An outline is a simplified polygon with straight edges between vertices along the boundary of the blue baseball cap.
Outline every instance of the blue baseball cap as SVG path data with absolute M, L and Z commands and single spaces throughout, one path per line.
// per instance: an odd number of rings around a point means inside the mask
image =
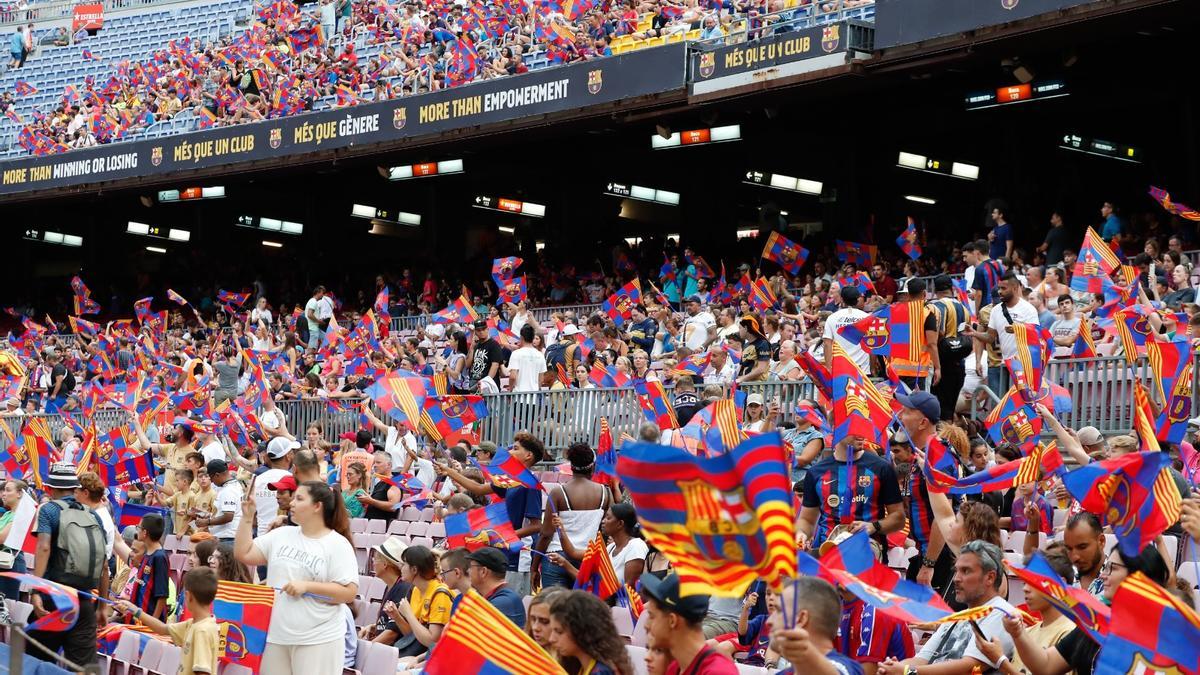
M 940 420 L 941 408 L 940 403 L 937 398 L 928 392 L 920 390 L 917 390 L 907 395 L 901 394 L 896 394 L 895 399 L 904 407 L 918 410 L 933 424 L 937 424 Z

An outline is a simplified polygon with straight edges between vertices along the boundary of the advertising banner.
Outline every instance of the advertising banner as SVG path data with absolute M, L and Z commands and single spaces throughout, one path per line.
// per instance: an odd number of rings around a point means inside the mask
M 99 3 L 92 4 L 80 4 L 73 7 L 72 32 L 77 32 L 82 29 L 87 30 L 98 30 L 103 27 L 104 20 L 103 11 L 103 4 Z

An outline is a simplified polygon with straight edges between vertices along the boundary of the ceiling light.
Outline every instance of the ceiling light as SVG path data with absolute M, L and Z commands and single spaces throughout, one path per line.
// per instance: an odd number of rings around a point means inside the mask
M 959 162 L 952 162 L 951 173 L 953 176 L 970 180 L 977 180 L 979 176 L 980 166 Z
M 146 246 L 145 249 L 147 251 L 160 254 L 164 254 L 167 253 L 167 249 L 155 246 Z
M 75 235 L 66 234 L 63 238 L 63 245 L 78 247 L 82 246 L 82 237 Z
M 130 221 L 127 224 L 127 233 L 131 233 L 141 235 L 148 235 L 150 228 L 148 224 Z
M 916 195 L 906 195 L 903 197 L 907 200 L 919 203 L 931 205 L 935 205 L 937 203 L 935 199 L 930 198 Z
M 927 158 L 923 155 L 901 151 L 897 162 L 898 166 L 920 170 L 925 170 Z
M 176 241 L 186 242 L 190 240 L 190 232 L 186 230 L 171 228 L 168 234 L 168 239 Z
M 503 233 L 511 235 L 515 233 L 515 227 L 507 226 L 498 226 L 498 230 Z
M 262 245 L 269 247 L 278 248 L 282 248 L 283 244 L 278 242 L 267 240 L 263 240 Z

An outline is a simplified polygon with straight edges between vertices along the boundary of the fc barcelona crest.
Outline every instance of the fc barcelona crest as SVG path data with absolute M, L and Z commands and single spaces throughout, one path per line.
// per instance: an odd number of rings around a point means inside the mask
M 589 92 L 594 95 L 600 92 L 603 84 L 602 79 L 602 70 L 600 69 L 589 71 L 588 76 L 588 83 L 587 87 Z
M 280 147 L 282 142 L 282 128 L 275 128 L 270 130 L 269 137 L 269 144 L 271 148 L 276 149 Z
M 830 53 L 834 51 L 838 48 L 840 41 L 840 25 L 835 25 L 823 27 L 821 44 L 823 49 L 826 53 Z
M 730 491 L 724 491 L 699 480 L 678 482 L 685 499 L 687 511 L 687 529 L 695 535 L 749 535 L 759 530 L 759 522 L 756 514 L 746 502 L 744 488 L 740 487 Z
M 466 398 L 462 396 L 450 396 L 446 398 L 446 405 L 441 406 L 443 415 L 449 418 L 456 418 L 460 417 L 467 412 L 470 406 Z
M 161 164 L 163 156 L 162 148 L 161 146 L 157 146 L 152 149 L 151 154 L 151 161 L 152 165 L 157 166 Z
M 708 78 L 715 72 L 715 53 L 709 52 L 700 54 L 699 65 L 699 73 L 702 78 Z
M 880 349 L 889 343 L 890 335 L 886 321 L 880 317 L 876 317 L 870 324 L 862 342 L 862 346 L 872 351 Z
M 1007 10 L 1011 10 L 1017 7 L 1019 3 L 1019 0 L 1001 0 L 1000 4 L 1003 8 Z
M 393 110 L 393 120 L 392 122 L 395 129 L 400 130 L 404 128 L 406 123 L 406 107 L 402 106 Z

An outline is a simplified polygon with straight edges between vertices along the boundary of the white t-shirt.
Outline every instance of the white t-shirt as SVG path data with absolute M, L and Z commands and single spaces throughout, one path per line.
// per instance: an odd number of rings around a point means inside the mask
M 971 623 L 966 620 L 942 625 L 919 652 L 916 657 L 931 664 L 935 664 L 966 657 L 972 658 L 992 668 L 984 668 L 985 672 L 994 669 L 995 665 L 980 652 L 976 645 L 976 641 Z M 1004 615 L 1016 615 L 1016 609 L 1003 598 L 995 596 L 985 604 L 998 609 L 993 611 L 982 619 L 978 619 L 976 623 L 983 634 L 989 640 L 995 638 L 1000 640 L 1003 655 L 1011 658 L 1013 654 L 1013 641 L 1003 625 Z
M 323 320 L 331 318 L 333 314 L 333 303 L 327 295 L 318 300 L 315 298 L 310 298 L 305 305 L 304 314 L 307 319 L 310 309 L 318 320 Z M 318 324 L 309 319 L 308 323 L 310 331 L 315 331 L 319 329 Z
M 267 585 L 279 589 L 292 581 L 309 581 L 347 585 L 358 583 L 358 569 L 353 547 L 342 535 L 332 531 L 318 539 L 305 537 L 297 526 L 284 526 L 254 539 L 254 545 L 268 561 Z M 268 632 L 267 642 L 280 645 L 316 645 L 344 639 L 345 625 L 341 618 L 341 606 L 305 596 L 297 598 L 277 591 Z
M 209 461 L 216 460 L 227 460 L 227 454 L 223 445 L 214 437 L 211 441 L 200 449 L 200 451 L 204 458 L 206 466 Z
M 826 339 L 831 339 L 844 350 L 864 374 L 870 374 L 869 356 L 859 345 L 846 339 L 840 335 L 840 330 L 844 327 L 856 323 L 867 316 L 867 313 L 856 308 L 842 308 L 833 313 L 826 319 L 824 331 L 822 337 Z
M 1015 334 L 1004 330 L 1011 324 L 1005 317 L 1001 305 L 992 309 L 989 319 L 988 328 L 996 330 L 1002 360 L 1015 356 L 1017 347 Z M 1021 298 L 1016 305 L 1008 309 L 1013 324 L 1021 323 L 1039 325 L 1039 312 L 1027 301 Z
M 433 464 L 430 460 L 419 457 L 412 462 L 411 470 L 417 478 L 425 487 L 431 487 L 436 479 L 437 475 Z
M 104 526 L 106 542 L 105 546 L 106 554 L 106 560 L 111 558 L 113 553 L 114 545 L 117 534 L 116 527 L 109 509 L 106 504 L 94 509 Z
M 285 417 L 283 412 L 277 408 L 270 410 L 263 410 L 259 415 L 259 420 L 265 429 L 276 430 L 281 429 L 284 424 Z
M 685 319 L 682 329 L 682 336 L 684 344 L 688 349 L 694 352 L 703 349 L 708 341 L 708 328 L 717 326 L 714 316 L 705 310 Z
M 215 506 L 215 516 L 227 512 L 232 512 L 234 518 L 227 523 L 209 526 L 209 532 L 216 538 L 234 538 L 242 516 L 241 507 L 243 496 L 243 489 L 241 483 L 232 478 L 217 489 L 217 496 Z
M 522 347 L 512 352 L 508 365 L 509 370 L 517 370 L 517 380 L 514 385 L 514 391 L 521 392 L 538 391 L 540 382 L 540 375 L 547 370 L 544 356 L 535 347 Z
M 273 321 L 273 317 L 271 311 L 268 309 L 260 309 L 256 307 L 251 311 L 250 320 L 253 325 L 257 325 L 261 321 L 269 326 Z
M 394 427 L 389 427 L 385 442 L 384 448 L 391 458 L 393 472 L 399 472 L 403 466 L 407 452 L 406 448 L 416 452 L 418 448 L 415 437 L 412 432 L 406 432 L 402 437 Z
M 704 384 L 730 384 L 736 379 L 737 373 L 737 368 L 732 359 L 727 357 L 724 365 L 719 371 L 710 365 L 704 375 Z
M 253 497 L 255 502 L 257 527 L 259 536 L 269 531 L 272 522 L 278 514 L 278 500 L 275 491 L 270 490 L 268 485 L 292 473 L 284 469 L 269 469 L 255 477 Z
M 614 554 L 615 545 L 611 543 L 608 547 L 608 552 L 618 580 L 622 584 L 626 584 L 625 575 L 625 566 L 628 561 L 645 560 L 648 554 L 648 547 L 645 541 L 639 538 L 631 538 L 624 548 L 619 553 Z

